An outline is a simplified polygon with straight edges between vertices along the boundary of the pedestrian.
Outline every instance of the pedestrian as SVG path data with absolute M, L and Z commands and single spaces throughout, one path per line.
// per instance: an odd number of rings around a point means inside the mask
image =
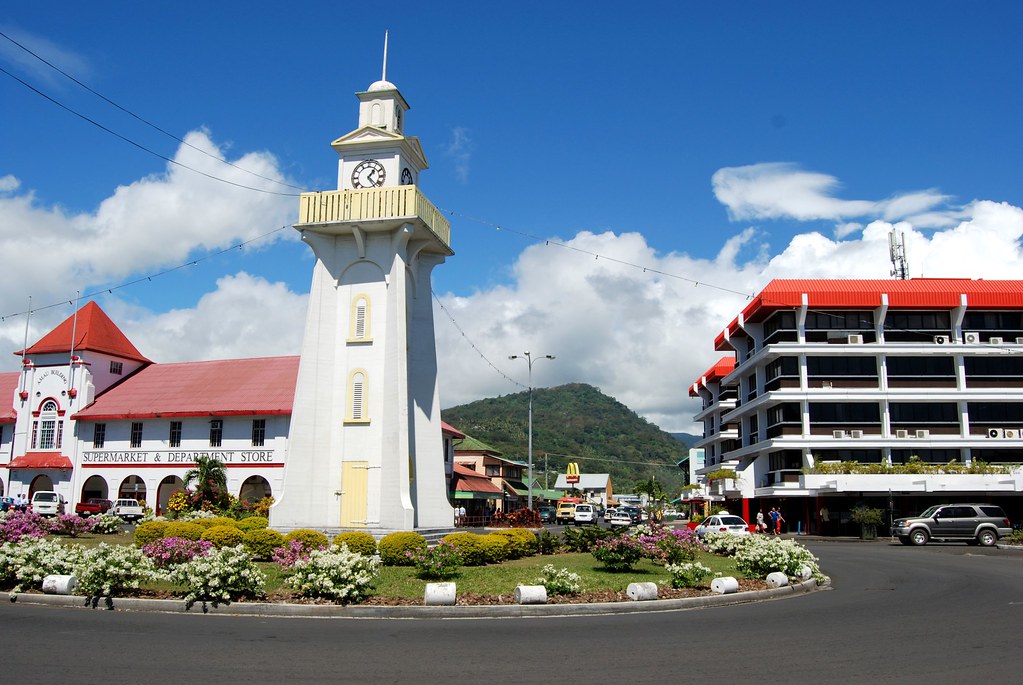
M 781 515 L 776 506 L 772 508 L 769 513 L 771 523 L 771 527 L 774 535 L 778 535 L 780 530 L 780 525 Z
M 821 507 L 820 511 L 821 527 L 821 531 L 820 531 L 822 535 L 826 534 L 829 527 L 829 522 L 830 518 L 828 509 L 826 505 Z
M 466 510 L 464 505 L 459 505 L 459 516 L 460 526 L 464 526 L 466 518 Z
M 785 521 L 779 509 L 776 513 L 777 513 L 777 517 L 775 523 L 776 528 L 775 535 L 780 535 L 782 531 L 782 525 Z
M 761 534 L 766 533 L 766 525 L 764 515 L 762 510 L 758 510 L 756 517 L 756 531 Z

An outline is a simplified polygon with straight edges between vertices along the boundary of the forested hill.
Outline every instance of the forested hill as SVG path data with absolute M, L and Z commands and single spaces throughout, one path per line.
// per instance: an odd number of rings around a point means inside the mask
M 621 403 L 592 386 L 584 384 L 571 384 L 550 388 L 533 388 L 533 449 L 534 475 L 540 483 L 544 484 L 544 456 L 547 455 L 548 484 L 553 487 L 558 473 L 563 473 L 568 462 L 577 462 L 582 473 L 610 473 L 615 492 L 630 493 L 637 483 L 655 476 L 665 489 L 677 497 L 684 483 L 683 474 L 675 465 L 689 450 L 684 443 L 639 416 Z M 442 417 L 448 424 L 501 452 L 503 457 L 522 462 L 527 461 L 528 415 L 528 391 L 482 400 L 442 410 Z

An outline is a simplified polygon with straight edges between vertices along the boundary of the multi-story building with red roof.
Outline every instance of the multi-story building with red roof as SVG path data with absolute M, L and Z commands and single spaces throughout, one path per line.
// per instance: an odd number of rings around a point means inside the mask
M 930 504 L 948 501 L 988 501 L 1001 504 L 1011 517 L 1023 517 L 1023 436 L 1023 282 L 956 279 L 916 279 L 908 280 L 774 280 L 715 339 L 715 349 L 727 354 L 690 387 L 690 395 L 704 399 L 696 418 L 704 424 L 704 438 L 695 445 L 706 452 L 701 474 L 719 476 L 705 486 L 708 495 L 725 501 L 748 518 L 777 505 L 792 529 L 842 531 L 854 507 L 870 506 L 892 511 L 896 516 L 919 512 Z

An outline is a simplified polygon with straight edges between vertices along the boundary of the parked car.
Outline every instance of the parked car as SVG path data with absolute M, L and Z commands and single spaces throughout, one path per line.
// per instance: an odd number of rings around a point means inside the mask
M 597 524 L 597 514 L 593 505 L 584 503 L 580 503 L 575 506 L 574 515 L 574 521 L 575 525 L 590 524 Z
M 65 501 L 62 495 L 54 491 L 36 491 L 33 495 L 31 501 L 31 508 L 33 512 L 42 516 L 53 516 L 65 513 Z
M 608 507 L 603 511 L 602 515 L 605 521 L 609 521 L 612 516 L 617 513 L 616 509 L 612 507 Z
M 0 510 L 5 512 L 14 508 L 14 498 L 10 497 L 0 497 Z
M 87 501 L 76 504 L 75 509 L 75 513 L 84 517 L 105 513 L 109 510 L 112 504 L 110 500 L 99 498 L 89 498 Z
M 611 527 L 621 527 L 633 525 L 633 520 L 628 513 L 621 511 L 615 511 L 610 516 L 605 519 Z
M 143 517 L 144 513 L 143 508 L 136 499 L 117 499 L 109 509 L 108 513 L 118 516 L 127 521 L 138 521 Z
M 647 515 L 640 507 L 627 506 L 619 508 L 619 511 L 629 515 L 633 523 L 640 523 L 648 519 Z
M 990 546 L 994 545 L 1000 537 L 1012 534 L 1012 526 L 1001 507 L 987 504 L 963 504 L 957 503 L 932 506 L 916 517 L 895 519 L 892 526 L 892 532 L 903 544 L 924 545 L 930 540 L 964 541 L 968 544 Z
M 537 508 L 541 523 L 548 524 L 555 522 L 556 512 L 556 507 L 549 505 L 539 505 Z
M 749 527 L 746 521 L 739 516 L 718 514 L 707 517 L 703 522 L 696 526 L 694 530 L 698 537 L 702 538 L 709 533 L 718 533 L 740 535 L 750 535 Z

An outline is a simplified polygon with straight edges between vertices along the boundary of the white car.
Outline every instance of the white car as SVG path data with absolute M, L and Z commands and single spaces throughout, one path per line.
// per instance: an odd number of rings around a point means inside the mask
M 711 515 L 698 525 L 694 530 L 698 537 L 702 538 L 709 533 L 718 533 L 740 535 L 750 535 L 749 526 L 745 520 L 738 516 L 727 514 Z
M 581 503 L 576 505 L 574 515 L 574 521 L 575 525 L 588 524 L 597 524 L 597 514 L 594 507 L 590 504 Z
M 37 491 L 32 495 L 31 506 L 32 511 L 41 516 L 53 516 L 65 513 L 65 501 L 62 495 L 53 491 Z
M 633 524 L 633 521 L 629 514 L 624 512 L 615 511 L 605 519 L 611 527 L 629 526 Z
M 127 521 L 137 521 L 143 518 L 144 514 L 144 509 L 136 499 L 117 499 L 113 504 L 108 511 L 109 514 L 119 517 Z
M 605 509 L 603 513 L 603 517 L 605 521 L 609 521 L 612 516 L 618 512 L 614 507 L 610 507 Z

